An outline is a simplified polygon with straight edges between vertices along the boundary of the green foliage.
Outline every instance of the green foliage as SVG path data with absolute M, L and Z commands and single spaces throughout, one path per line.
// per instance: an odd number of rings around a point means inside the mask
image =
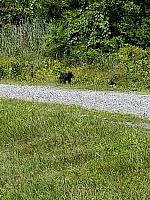
M 133 84 L 133 88 L 135 85 L 139 86 L 145 84 L 143 85 L 147 88 L 150 88 L 150 51 L 148 50 L 144 50 L 140 48 L 133 46 L 127 45 L 123 48 L 122 48 L 114 55 L 119 62 L 119 65 L 122 70 L 123 73 L 124 71 L 124 76 L 125 76 L 127 80 L 127 84 Z
M 1 25 L 2 27 L 6 25 L 4 24 L 13 24 L 18 26 L 19 25 L 26 21 L 26 20 L 30 18 L 33 9 L 32 8 L 32 2 L 34 2 L 34 0 L 25 0 L 27 1 L 21 0 L 2 0 L 1 9 L 0 7 L 1 15 Z
M 106 0 L 102 1 L 66 0 L 62 1 L 44 0 L 35 0 L 21 1 L 23 0 L 7 1 L 2 0 L 2 6 L 3 14 L 2 18 L 1 39 L 2 42 L 1 55 L 13 57 L 18 60 L 12 62 L 9 66 L 2 64 L 0 68 L 0 78 L 9 77 L 23 77 L 24 70 L 32 71 L 31 66 L 34 66 L 34 71 L 36 78 L 50 82 L 58 75 L 60 71 L 66 71 L 68 66 L 80 66 L 81 70 L 78 79 L 76 79 L 76 83 L 88 85 L 92 88 L 95 83 L 98 87 L 109 88 L 109 87 L 124 88 L 136 90 L 142 90 L 139 88 L 149 89 L 150 81 L 150 61 L 149 56 L 150 36 L 149 32 L 150 22 L 150 13 L 148 0 L 132 0 Z M 21 25 L 12 22 L 17 19 L 17 15 L 19 20 L 26 18 Z M 103 79 L 95 70 L 97 70 L 104 75 Z M 16 13 L 21 13 L 20 18 Z M 5 59 L 7 64 L 8 58 Z M 87 75 L 85 72 L 87 69 Z
M 126 69 L 129 73 L 130 71 L 130 67 L 128 67 L 130 65 L 134 67 L 138 66 L 139 68 L 139 69 L 148 71 L 149 73 L 150 66 L 150 62 L 149 64 L 150 58 L 150 51 L 148 50 L 144 50 L 140 48 L 134 46 L 128 45 L 126 45 L 126 46 L 120 49 L 115 55 L 116 55 L 118 60 L 119 60 L 119 62 L 125 66 L 126 66 Z M 133 70 L 132 68 L 131 71 Z M 136 69 L 135 70 L 136 72 Z
M 9 35 L 3 31 L 3 35 L 7 35 L 3 39 L 4 43 L 9 40 L 11 36 L 15 38 L 14 42 L 15 43 L 10 42 L 9 52 L 14 47 L 16 52 L 18 52 L 20 48 L 20 40 L 15 39 L 19 38 L 18 34 L 20 30 L 23 37 L 23 42 L 26 47 L 28 47 L 34 51 L 40 50 L 42 45 L 43 52 L 47 56 L 49 56 L 55 59 L 64 59 L 69 65 L 72 61 L 81 63 L 87 60 L 87 52 L 91 49 L 97 49 L 105 53 L 110 53 L 116 51 L 125 43 L 127 43 L 143 47 L 149 47 L 150 36 L 149 35 L 149 25 L 150 13 L 148 7 L 149 3 L 147 1 L 141 2 L 135 0 L 131 2 L 130 0 L 123 1 L 119 0 L 115 1 L 105 0 L 103 2 L 78 0 L 74 1 L 70 0 L 60 1 L 46 0 L 32 0 L 28 1 L 17 0 L 13 1 L 3 1 L 2 7 L 6 10 L 10 8 L 18 11 L 30 18 L 29 23 L 42 19 L 44 23 L 38 23 L 34 31 L 31 27 L 26 29 L 26 33 L 19 29 L 18 31 L 14 30 L 10 31 Z M 45 24 L 45 22 L 49 22 L 49 34 L 45 31 L 45 27 L 41 28 L 42 24 Z M 46 33 L 46 42 L 43 45 L 43 38 Z M 39 26 L 41 30 L 36 31 Z M 19 44 L 16 48 L 16 43 Z
M 149 21 L 149 17 L 142 18 L 141 13 L 141 6 L 133 2 L 127 1 L 122 2 L 118 0 L 117 3 L 114 1 L 108 2 L 104 1 L 103 3 L 97 2 L 89 3 L 86 7 L 82 7 L 79 9 L 69 10 L 64 12 L 62 20 L 57 21 L 53 21 L 50 26 L 51 31 L 46 40 L 44 48 L 46 54 L 54 58 L 67 58 L 67 60 L 73 60 L 76 62 L 83 62 L 87 61 L 87 56 L 89 49 L 97 49 L 104 53 L 108 53 L 113 52 L 119 49 L 125 43 L 127 43 L 141 46 L 142 47 L 148 47 L 150 39 L 148 33 Z
M 63 56 L 65 44 L 64 31 L 62 26 L 61 23 L 51 23 L 49 26 L 50 32 L 51 33 L 47 35 L 45 39 L 45 43 L 43 45 L 43 52 L 45 56 L 49 56 L 55 59 L 59 58 L 60 60 L 62 56 Z
M 1 57 L 0 62 L 0 79 L 4 79 L 9 78 L 7 79 L 24 80 L 31 79 L 32 77 L 32 73 L 34 73 L 35 75 L 37 68 L 36 70 L 37 66 L 36 66 L 33 61 L 27 60 L 23 57 L 22 58 L 18 57 L 8 57 L 4 56 L 6 57 Z
M 88 7 L 87 7 L 85 11 L 81 9 L 78 10 L 68 11 L 65 13 L 64 18 L 61 22 L 56 24 L 55 21 L 51 29 L 50 25 L 51 32 L 46 43 L 46 51 L 49 51 L 49 55 L 54 57 L 54 51 L 56 56 L 57 53 L 58 58 L 64 56 L 74 57 L 76 55 L 76 59 L 77 59 L 81 58 L 85 60 L 85 54 L 89 47 L 90 48 L 96 48 L 102 44 L 104 38 L 107 38 L 109 34 L 108 24 L 108 20 L 99 10 L 101 5 L 94 4 Z
M 89 48 L 86 55 L 87 61 L 90 63 L 94 63 L 92 62 L 99 61 L 101 58 L 101 52 L 99 50 L 95 49 Z
M 133 46 L 129 45 L 125 45 L 124 47 L 119 49 L 118 53 L 113 53 L 109 55 L 102 54 L 101 52 L 95 49 L 89 49 L 86 55 L 87 58 L 86 62 L 76 62 L 69 66 L 65 62 L 58 60 L 54 60 L 51 58 L 43 58 L 40 60 L 30 59 L 33 55 L 25 59 L 25 57 L 21 58 L 9 58 L 4 57 L 1 61 L 1 65 L 0 69 L 1 79 L 3 78 L 29 80 L 31 79 L 31 66 L 34 66 L 34 81 L 39 83 L 43 83 L 57 85 L 58 82 L 57 77 L 61 72 L 72 71 L 75 76 L 75 78 L 71 87 L 75 87 L 91 89 L 96 89 L 100 90 L 104 89 L 115 90 L 125 90 L 150 91 L 150 53 L 148 49 L 146 50 Z
M 46 73 L 49 71 L 49 75 L 58 76 L 60 73 L 61 72 L 65 71 L 65 67 L 63 63 L 62 63 L 58 60 L 53 60 L 46 58 L 43 60 L 41 67 L 38 69 L 38 71 L 40 74 L 43 69 Z
M 150 31 L 150 17 L 146 17 L 148 18 L 141 19 L 141 25 L 136 28 L 136 30 L 134 30 L 132 35 L 130 35 L 130 42 L 131 40 L 133 44 L 139 46 L 141 46 L 143 48 L 150 47 L 150 33 L 149 35 Z M 132 36 L 133 34 L 133 38 Z
M 34 24 L 26 23 L 24 25 L 20 26 L 17 27 L 17 26 L 8 25 L 2 28 L 0 33 L 2 44 L 1 51 L 1 55 L 17 56 L 21 54 L 31 54 L 31 53 L 36 51 L 36 54 L 40 54 L 41 52 L 41 47 L 43 43 L 44 38 L 43 38 L 47 30 L 44 24 L 42 24 L 38 21 L 37 20 Z

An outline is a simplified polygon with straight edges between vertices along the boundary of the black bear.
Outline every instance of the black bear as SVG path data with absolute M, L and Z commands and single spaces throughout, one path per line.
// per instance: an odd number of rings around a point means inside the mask
M 70 82 L 71 84 L 71 78 L 74 78 L 74 74 L 73 76 L 72 72 L 62 73 L 61 71 L 59 78 L 60 83 L 64 83 L 65 84 L 67 80 L 69 84 Z

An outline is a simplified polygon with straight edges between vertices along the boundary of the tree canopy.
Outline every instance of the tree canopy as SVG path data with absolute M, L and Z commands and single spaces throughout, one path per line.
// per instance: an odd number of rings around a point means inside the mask
M 49 0 L 2 0 L 1 13 L 1 27 L 8 23 L 18 25 L 28 20 L 31 23 L 36 20 L 42 20 L 49 25 L 50 33 L 46 36 L 45 53 L 53 55 L 62 56 L 64 53 L 69 56 L 75 54 L 75 55 L 87 53 L 91 49 L 99 50 L 106 53 L 117 50 L 124 44 L 129 44 L 145 48 L 150 47 L 150 33 L 149 35 L 150 27 L 150 0 L 86 0 L 55 0 L 57 1 Z

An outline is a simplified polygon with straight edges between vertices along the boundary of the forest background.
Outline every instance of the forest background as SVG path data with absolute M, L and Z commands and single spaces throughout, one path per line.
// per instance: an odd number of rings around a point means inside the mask
M 1 81 L 11 80 L 43 83 L 52 84 L 56 84 L 56 78 L 60 71 L 72 70 L 75 75 L 74 86 L 87 88 L 127 90 L 150 91 L 150 4 L 149 0 L 66 0 L 1 0 L 1 19 L 0 26 L 1 42 L 0 69 L 0 77 Z

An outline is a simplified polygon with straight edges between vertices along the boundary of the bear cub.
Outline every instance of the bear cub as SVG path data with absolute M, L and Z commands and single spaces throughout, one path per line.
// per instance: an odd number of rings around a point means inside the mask
M 71 79 L 75 77 L 74 76 L 72 72 L 67 72 L 65 73 L 61 72 L 59 78 L 60 83 L 62 83 L 66 84 L 66 81 L 68 81 L 68 83 L 71 83 Z

